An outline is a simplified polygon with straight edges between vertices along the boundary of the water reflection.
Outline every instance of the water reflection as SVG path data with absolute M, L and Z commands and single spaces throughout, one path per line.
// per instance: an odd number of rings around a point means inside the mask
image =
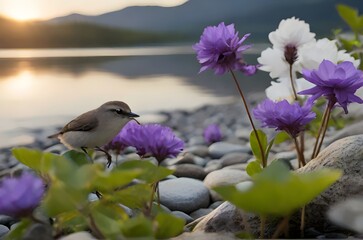
M 50 58 L 36 58 L 26 59 L 20 58 L 0 59 L 0 139 L 3 139 L 2 133 L 21 128 L 31 128 L 54 124 L 61 124 L 82 112 L 92 109 L 109 100 L 122 100 L 127 102 L 133 110 L 141 115 L 162 110 L 185 109 L 192 109 L 210 103 L 220 103 L 232 97 L 237 97 L 237 93 L 229 76 L 214 76 L 212 72 L 198 74 L 199 66 L 192 54 L 167 55 L 95 57 Z M 267 74 L 260 73 L 255 76 L 246 78 L 240 75 L 241 83 L 247 94 L 256 91 L 260 91 L 269 85 Z M 256 61 L 256 55 L 247 56 L 249 61 Z

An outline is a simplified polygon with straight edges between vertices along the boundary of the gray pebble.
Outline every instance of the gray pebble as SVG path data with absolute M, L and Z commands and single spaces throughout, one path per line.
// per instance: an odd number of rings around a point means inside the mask
M 1 225 L 0 223 L 0 238 L 2 238 L 4 236 L 10 231 L 8 227 L 4 225 Z
M 190 215 L 193 219 L 197 219 L 208 214 L 213 211 L 213 209 L 207 208 L 201 208 L 191 213 Z
M 236 152 L 232 152 L 225 155 L 221 158 L 221 162 L 222 166 L 223 167 L 240 163 L 246 163 L 251 157 L 251 155 L 247 153 Z
M 176 179 L 159 182 L 160 195 L 160 199 L 161 203 L 173 211 L 181 211 L 187 213 L 192 212 L 200 208 L 207 207 L 209 206 L 210 198 L 209 192 L 208 190 L 201 181 L 189 178 L 180 178 Z
M 226 142 L 216 142 L 218 143 L 213 143 L 213 144 L 209 146 L 209 155 L 213 158 L 220 158 L 229 153 L 235 152 L 246 153 L 250 153 L 251 151 L 249 147 L 247 146 L 240 145 Z
M 195 220 L 192 217 L 185 213 L 180 211 L 173 211 L 171 212 L 174 216 L 184 219 L 186 222 L 187 225 L 189 223 Z
M 192 164 L 181 164 L 173 166 L 172 166 L 169 168 L 174 170 L 176 171 L 172 174 L 175 175 L 177 177 L 185 177 L 192 178 L 196 179 L 203 180 L 207 174 L 202 167 Z

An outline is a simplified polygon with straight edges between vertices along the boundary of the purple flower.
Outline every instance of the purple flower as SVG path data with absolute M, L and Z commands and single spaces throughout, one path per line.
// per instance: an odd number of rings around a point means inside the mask
M 235 31 L 234 24 L 226 25 L 222 22 L 217 26 L 210 26 L 205 28 L 199 42 L 192 46 L 196 52 L 198 61 L 202 65 L 200 72 L 210 69 L 214 70 L 216 74 L 220 75 L 229 70 L 239 70 L 248 75 L 252 75 L 257 71 L 257 67 L 253 65 L 247 65 L 242 59 L 241 54 L 246 50 L 252 46 L 250 45 L 241 45 L 248 38 L 250 34 L 246 34 L 240 40 L 238 36 L 238 32 Z
M 363 103 L 363 100 L 354 94 L 359 88 L 363 86 L 363 72 L 355 68 L 352 62 L 346 61 L 339 64 L 335 64 L 327 60 L 323 60 L 320 64 L 318 70 L 303 70 L 303 75 L 306 80 L 316 85 L 315 87 L 299 92 L 299 94 L 306 95 L 312 95 L 312 100 L 315 100 L 321 96 L 325 96 L 329 101 L 333 105 L 337 103 L 343 108 L 346 114 L 348 113 L 347 105 L 354 102 L 359 103 Z
M 211 124 L 205 128 L 204 131 L 203 135 L 205 140 L 208 144 L 221 141 L 222 137 L 222 134 L 220 129 L 218 125 L 216 124 Z
M 103 148 L 107 151 L 113 150 L 118 155 L 127 147 L 122 141 L 122 135 L 124 130 L 123 129 L 128 127 L 126 126 L 129 125 L 129 124 L 134 121 L 129 121 L 131 122 L 128 122 L 120 132 L 114 137 L 112 141 L 105 145 Z
M 275 102 L 269 99 L 266 99 L 253 110 L 255 118 L 261 121 L 263 127 L 277 128 L 275 130 L 282 130 L 286 132 L 290 135 L 295 138 L 300 132 L 304 130 L 305 126 L 312 120 L 316 117 L 315 113 L 311 111 L 312 106 L 312 102 L 308 100 L 307 104 L 301 106 L 297 103 L 290 104 L 287 100 L 284 100 L 279 102 Z
M 41 179 L 27 172 L 23 172 L 21 176 L 12 178 L 8 177 L 3 178 L 0 183 L 0 214 L 2 214 L 14 217 L 21 217 L 26 216 L 32 213 L 33 209 L 38 206 L 42 198 L 44 191 L 44 185 Z
M 153 124 L 139 125 L 135 123 L 133 124 L 128 124 L 127 127 L 123 129 L 121 136 L 121 140 L 124 144 L 128 146 L 132 146 L 136 148 L 139 155 L 143 156 L 147 155 L 151 155 L 155 157 L 159 162 L 163 161 L 166 157 L 175 157 L 182 151 L 184 146 L 184 142 L 180 138 L 176 137 L 170 128 L 157 124 Z

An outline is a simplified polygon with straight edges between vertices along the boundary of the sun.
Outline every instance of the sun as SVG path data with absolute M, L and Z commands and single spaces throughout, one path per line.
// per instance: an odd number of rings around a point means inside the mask
M 32 20 L 36 19 L 40 17 L 39 14 L 40 14 L 39 9 L 37 9 L 34 5 L 30 5 L 26 3 L 26 1 L 21 3 L 18 1 L 10 1 L 5 3 L 7 4 L 3 4 L 2 8 L 4 8 L 2 10 L 6 15 L 8 17 L 15 20 L 20 21 L 25 21 Z

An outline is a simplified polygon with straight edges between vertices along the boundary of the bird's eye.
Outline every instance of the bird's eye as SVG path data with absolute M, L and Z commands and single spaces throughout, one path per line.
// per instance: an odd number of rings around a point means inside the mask
M 114 109 L 114 111 L 118 114 L 123 114 L 124 111 L 121 109 Z

